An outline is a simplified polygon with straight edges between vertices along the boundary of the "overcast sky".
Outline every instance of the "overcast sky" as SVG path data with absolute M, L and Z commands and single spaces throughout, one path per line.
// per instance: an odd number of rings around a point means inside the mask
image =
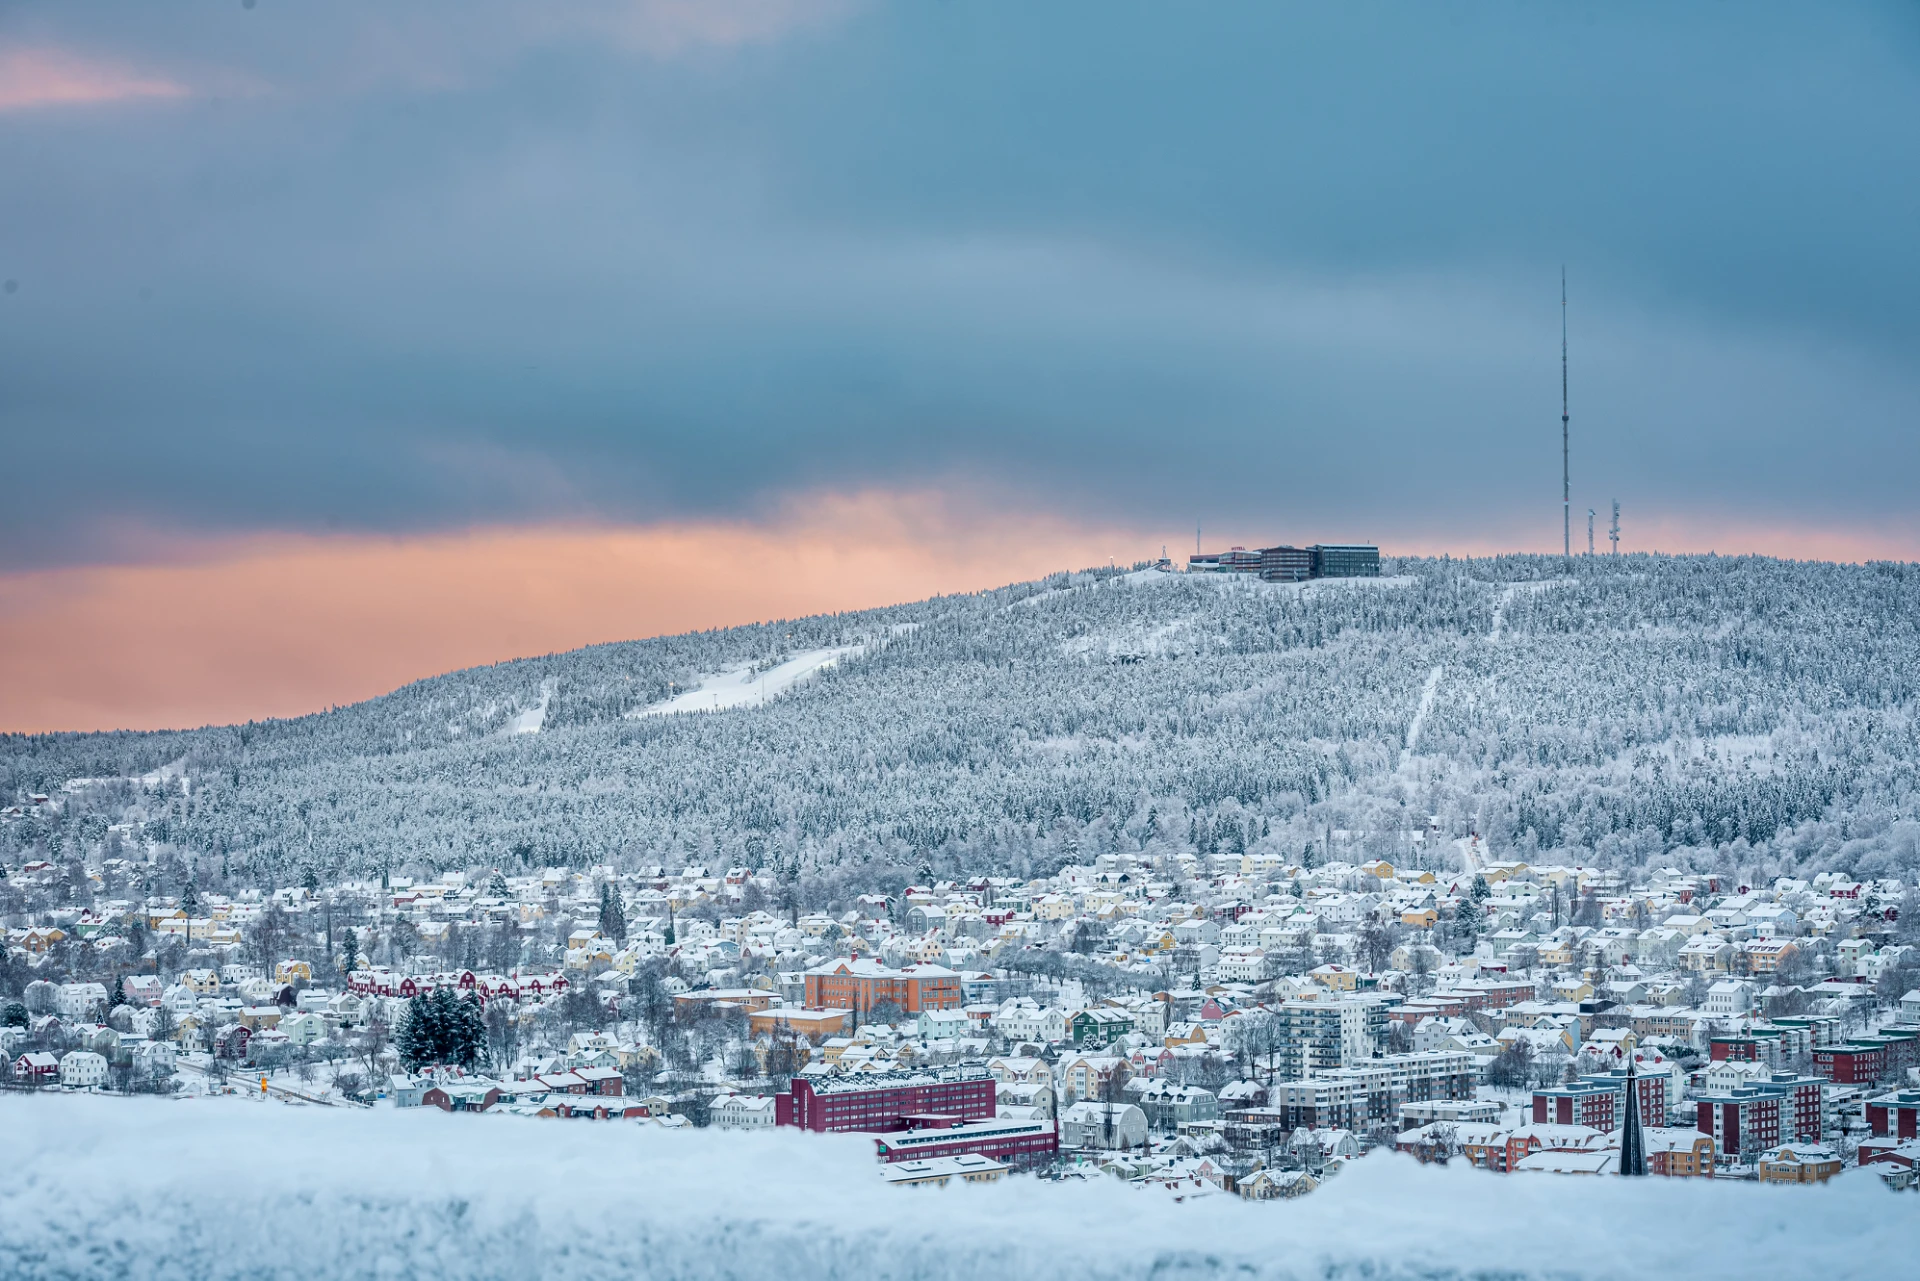
M 0 647 L 29 669 L 91 620 L 165 608 L 172 578 L 113 595 L 106 571 L 247 562 L 185 620 L 270 658 L 266 640 L 233 639 L 265 604 L 238 585 L 283 578 L 263 548 L 298 546 L 317 583 L 379 580 L 381 545 L 479 584 L 477 550 L 520 530 L 518 564 L 577 535 L 661 547 L 737 527 L 775 547 L 803 533 L 824 566 L 869 531 L 935 530 L 873 590 L 951 589 L 921 553 L 992 526 L 962 557 L 984 586 L 1077 558 L 1185 550 L 1200 520 L 1210 543 L 1371 539 L 1392 550 L 1558 549 L 1561 268 L 1569 277 L 1575 524 L 1621 500 L 1628 546 L 1857 557 L 1919 555 L 1920 7 L 1912 3 L 1174 4 L 700 0 L 106 3 L 0 6 L 0 435 L 10 478 L 0 510 Z M 272 702 L 275 712 L 370 692 L 472 654 L 396 613 L 422 640 L 417 655 Z M 728 610 L 653 613 L 541 635 L 551 644 L 755 616 L 777 604 L 741 595 Z M 145 723 L 108 704 L 73 723 Z
M 126 558 L 161 534 L 439 530 L 493 522 L 725 520 L 809 493 L 952 486 L 992 503 L 1155 528 L 1217 527 L 1278 538 L 1558 543 L 1559 267 L 1570 274 L 1575 498 L 1580 511 L 1620 497 L 1633 518 L 1912 530 L 1920 382 L 1920 8 L 1913 5 L 1434 5 L 845 3 L 220 3 L 12 5 L 0 17 L 0 276 L 0 430 L 15 476 L 0 515 L 7 569 Z

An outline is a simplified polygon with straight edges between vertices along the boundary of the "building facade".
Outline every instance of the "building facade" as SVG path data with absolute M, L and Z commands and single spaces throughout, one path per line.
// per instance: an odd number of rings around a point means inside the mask
M 888 1132 L 908 1129 L 914 1117 L 941 1116 L 967 1122 L 992 1120 L 997 1112 L 996 1079 L 984 1068 L 952 1068 L 922 1073 L 875 1073 L 833 1078 L 795 1077 L 789 1091 L 775 1096 L 775 1124 L 822 1132 Z

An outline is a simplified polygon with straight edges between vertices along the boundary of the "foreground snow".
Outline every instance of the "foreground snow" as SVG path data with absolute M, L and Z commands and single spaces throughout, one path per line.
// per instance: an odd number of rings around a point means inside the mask
M 0 1181 L 0 1256 L 9 1275 L 44 1277 L 686 1277 L 929 1278 L 1326 1277 L 1881 1277 L 1903 1275 L 1920 1247 L 1920 1217 L 1868 1174 L 1813 1188 L 1519 1176 L 1424 1168 L 1401 1156 L 1371 1156 L 1297 1203 L 1249 1204 L 1219 1196 L 1182 1203 L 1105 1180 L 1054 1185 L 1027 1179 L 938 1190 L 881 1186 L 866 1138 L 667 1131 L 653 1127 L 444 1115 L 431 1109 L 352 1113 L 245 1102 L 0 1098 L 9 1177 Z

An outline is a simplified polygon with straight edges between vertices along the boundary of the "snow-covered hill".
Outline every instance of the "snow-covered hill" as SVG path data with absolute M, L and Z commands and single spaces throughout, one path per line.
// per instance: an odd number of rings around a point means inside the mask
M 284 883 L 305 872 L 595 862 L 747 864 L 812 877 L 1038 871 L 1120 847 L 1234 854 L 1249 847 L 1354 859 L 1375 855 L 1452 865 L 1450 840 L 1413 838 L 1436 815 L 1441 839 L 1478 831 L 1490 856 L 1687 865 L 1763 875 L 1780 867 L 1919 871 L 1920 567 L 1636 556 L 1565 564 L 1557 558 L 1399 562 L 1387 580 L 1295 586 L 1151 572 L 1092 572 L 859 613 L 610 645 L 448 674 L 353 707 L 293 720 L 163 734 L 13 736 L 0 743 L 0 790 L 54 790 L 73 777 L 133 779 L 78 791 L 67 818 L 0 825 L 15 846 L 94 840 L 143 775 L 170 770 L 191 782 L 145 793 L 146 834 L 175 843 L 184 859 Z

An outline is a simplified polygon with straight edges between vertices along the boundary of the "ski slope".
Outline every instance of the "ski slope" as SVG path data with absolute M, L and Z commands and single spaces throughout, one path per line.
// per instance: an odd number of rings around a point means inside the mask
M 764 672 L 757 672 L 749 665 L 702 677 L 700 684 L 669 699 L 629 713 L 629 717 L 717 711 L 762 706 L 795 685 L 837 662 L 843 657 L 860 652 L 860 645 L 808 650 Z

